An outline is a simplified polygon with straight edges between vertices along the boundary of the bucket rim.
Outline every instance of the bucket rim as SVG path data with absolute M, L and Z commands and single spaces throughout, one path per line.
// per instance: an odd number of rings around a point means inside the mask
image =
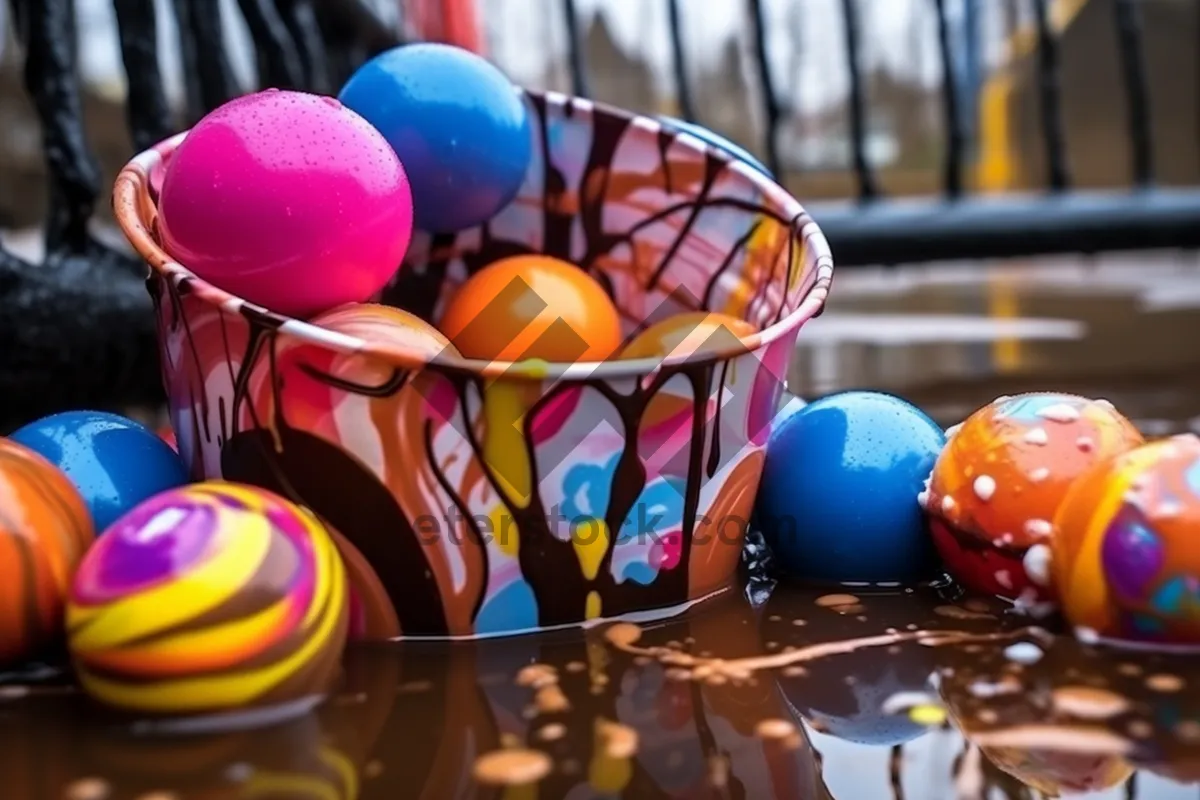
M 136 155 L 122 168 L 114 184 L 112 199 L 115 218 L 128 241 L 154 274 L 176 286 L 188 285 L 201 300 L 231 313 L 259 319 L 272 328 L 304 342 L 347 355 L 359 354 L 378 358 L 392 367 L 416 371 L 431 366 L 448 372 L 493 379 L 518 380 L 620 380 L 649 376 L 667 367 L 712 365 L 763 349 L 770 343 L 790 335 L 823 310 L 832 284 L 834 265 L 827 239 L 800 202 L 783 187 L 754 168 L 686 132 L 676 132 L 655 119 L 596 102 L 557 93 L 524 91 L 527 96 L 555 103 L 574 105 L 575 110 L 619 116 L 652 133 L 668 132 L 693 149 L 717 154 L 728 162 L 726 167 L 750 182 L 790 220 L 788 225 L 791 244 L 808 245 L 807 259 L 813 263 L 817 277 L 794 310 L 762 329 L 721 347 L 684 355 L 585 362 L 549 362 L 534 358 L 515 362 L 469 358 L 445 352 L 432 356 L 417 349 L 377 343 L 322 328 L 317 324 L 275 312 L 236 296 L 204 280 L 163 250 L 146 223 L 148 209 L 158 210 L 150 192 L 150 177 L 185 139 L 189 131 L 183 131 Z

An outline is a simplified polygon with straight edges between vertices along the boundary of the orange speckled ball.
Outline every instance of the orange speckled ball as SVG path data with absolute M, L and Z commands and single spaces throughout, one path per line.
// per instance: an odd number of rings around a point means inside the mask
M 683 355 L 727 348 L 741 338 L 754 334 L 757 330 L 752 324 L 736 317 L 716 312 L 697 311 L 673 315 L 649 326 L 624 347 L 619 356 L 623 359 L 632 359 Z
M 1074 480 L 1098 461 L 1141 445 L 1144 439 L 1132 424 L 1108 403 L 1067 394 L 1035 393 L 1001 398 L 972 414 L 950 437 L 933 470 L 928 491 L 920 499 L 929 514 L 934 541 L 949 572 L 970 590 L 1033 602 L 1050 598 L 1045 560 L 1051 535 L 1055 513 Z
M 1064 613 L 1074 627 L 1090 629 L 1102 637 L 1150 643 L 1198 645 L 1200 636 L 1200 536 L 1200 438 L 1189 434 L 1153 442 L 1100 462 L 1078 479 L 1064 499 L 1054 521 L 1051 570 Z
M 605 360 L 620 347 L 622 337 L 618 312 L 602 286 L 582 269 L 568 262 L 542 255 L 521 255 L 499 260 L 476 273 L 455 292 L 439 322 L 439 327 L 465 357 L 502 361 L 518 361 L 529 359 L 569 363 Z

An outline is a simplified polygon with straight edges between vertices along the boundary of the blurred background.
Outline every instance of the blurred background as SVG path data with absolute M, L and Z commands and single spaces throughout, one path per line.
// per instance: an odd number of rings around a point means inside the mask
M 1004 197 L 1054 189 L 1048 153 L 1039 17 L 1052 40 L 1059 135 L 1071 190 L 1124 191 L 1142 183 L 1130 154 L 1131 126 L 1126 62 L 1120 49 L 1118 0 L 682 0 L 481 0 L 458 3 L 459 26 L 451 30 L 437 12 L 452 4 L 407 0 L 359 0 L 385 25 L 402 26 L 410 36 L 456 40 L 479 49 L 526 87 L 578 93 L 647 114 L 693 115 L 700 122 L 773 163 L 781 180 L 823 223 L 838 203 L 868 195 L 932 198 L 945 190 L 948 146 L 944 56 L 950 56 L 963 192 Z M 1044 387 L 1110 396 L 1153 432 L 1200 427 L 1200 263 L 1195 252 L 1156 244 L 1156 249 L 1107 254 L 867 265 L 840 269 L 828 313 L 803 330 L 791 377 L 792 390 L 809 395 L 852 386 L 900 392 L 950 422 L 998 394 Z M 1141 32 L 1148 139 L 1157 187 L 1200 187 L 1200 0 L 1134 0 Z M 22 87 L 11 30 L 0 60 L 0 229 L 8 246 L 36 261 L 47 184 L 36 117 Z M 86 80 L 85 116 L 92 145 L 109 181 L 131 153 L 122 105 L 125 89 L 112 0 L 77 0 L 80 65 Z M 158 0 L 160 61 L 171 101 L 183 106 L 187 89 L 174 24 L 176 0 Z M 234 74 L 247 91 L 258 85 L 254 52 L 237 0 L 220 0 Z M 861 80 L 854 92 L 846 52 L 853 38 Z M 755 25 L 760 26 L 769 86 L 765 86 Z M 855 31 L 846 31 L 846 7 L 854 9 Z M 672 15 L 678 24 L 678 49 L 672 46 Z M 767 131 L 770 106 L 777 120 L 771 138 Z M 584 66 L 585 85 L 572 67 Z M 109 210 L 98 208 L 101 229 Z
M 1044 185 L 1036 68 L 1037 44 L 1032 0 L 946 0 L 963 115 L 971 153 L 968 186 L 991 192 L 1037 189 Z M 769 62 L 783 119 L 776 140 L 788 187 L 803 200 L 814 201 L 855 195 L 842 0 L 763 0 Z M 858 0 L 862 68 L 867 102 L 867 153 L 882 191 L 892 196 L 937 193 L 945 141 L 935 0 Z M 1064 129 L 1074 187 L 1121 187 L 1131 182 L 1121 71 L 1111 0 L 1049 0 L 1048 18 L 1059 38 Z M 763 103 L 748 4 L 742 0 L 678 0 L 679 19 L 691 99 L 698 121 L 764 157 Z M 591 95 L 598 100 L 649 114 L 681 115 L 670 40 L 669 3 L 659 0 L 577 0 L 578 24 Z M 1170 185 L 1200 184 L 1200 5 L 1194 0 L 1135 0 L 1141 14 L 1159 183 Z M 572 89 L 567 26 L 560 0 L 475 0 L 482 48 L 521 85 L 568 92 Z M 77 0 L 81 67 L 88 81 L 96 144 L 110 169 L 125 160 L 128 150 L 121 107 L 125 89 L 112 0 Z M 0 219 L 10 225 L 31 224 L 38 205 L 28 201 L 44 190 L 36 128 L 31 108 L 20 93 L 15 51 L 10 47 L 0 79 L 0 124 L 6 132 L 0 165 L 6 178 L 0 192 Z M 258 84 L 250 34 L 233 0 L 212 0 L 221 3 L 234 72 L 247 91 Z M 182 105 L 184 91 L 172 0 L 158 0 L 161 63 L 171 100 Z M 368 0 L 383 19 L 401 20 L 406 0 Z

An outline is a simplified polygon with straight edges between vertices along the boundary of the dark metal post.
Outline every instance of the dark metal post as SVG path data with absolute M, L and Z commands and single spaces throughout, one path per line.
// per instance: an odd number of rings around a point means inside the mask
M 765 14 L 761 0 L 748 0 L 755 43 L 755 53 L 760 86 L 763 96 L 765 116 L 765 144 L 768 167 L 778 176 L 782 176 L 781 165 L 778 150 L 777 138 L 781 117 L 781 112 L 775 90 L 769 62 Z
M 294 40 L 273 0 L 239 0 L 239 6 L 254 40 L 260 66 L 260 83 L 271 87 L 285 89 L 298 89 L 304 86 L 305 78 L 303 66 Z
M 1153 182 L 1154 173 L 1149 95 L 1142 42 L 1143 34 L 1139 9 L 1133 0 L 1114 0 L 1115 19 L 1126 95 L 1133 178 L 1135 185 L 1146 186 Z
M 573 95 L 587 99 L 590 95 L 588 88 L 588 79 L 586 71 L 586 60 L 583 52 L 577 7 L 574 0 L 563 0 L 562 4 L 568 43 Z
M 157 19 L 154 0 L 114 0 L 114 8 L 118 22 L 118 32 L 128 87 L 128 98 L 126 110 L 131 139 L 136 150 L 143 151 L 170 135 L 172 126 L 158 63 L 157 38 Z
M 82 116 L 82 102 L 77 62 L 75 9 L 73 0 L 19 0 L 14 6 L 16 27 L 25 51 L 24 87 L 32 99 L 42 128 L 42 141 L 51 183 L 51 205 L 46 237 L 48 249 L 54 252 L 62 246 L 78 253 L 86 250 L 90 239 L 87 227 L 101 186 L 100 170 L 86 139 Z
M 841 0 L 845 46 L 850 80 L 849 106 L 853 164 L 859 187 L 859 199 L 864 201 L 874 199 L 879 193 L 866 151 L 867 128 L 866 121 L 866 102 L 860 63 L 860 44 L 859 11 L 856 0 Z
M 962 164 L 965 141 L 962 120 L 958 105 L 959 87 L 951 41 L 950 27 L 945 0 L 934 0 L 937 19 L 939 50 L 943 72 L 943 84 L 942 88 L 946 137 L 944 176 L 944 189 L 947 196 L 954 198 L 962 194 Z
M 1038 56 L 1037 67 L 1043 136 L 1046 152 L 1048 185 L 1051 191 L 1063 191 L 1069 186 L 1069 175 L 1066 160 L 1061 114 L 1061 101 L 1060 70 L 1057 38 L 1050 27 L 1046 0 L 1033 0 L 1038 42 Z
M 979 11 L 979 0 L 961 0 L 962 4 L 963 54 L 960 74 L 961 96 L 963 102 L 962 117 L 968 150 L 973 150 L 977 135 L 979 111 L 979 94 L 983 77 L 982 52 L 981 46 L 982 20 Z
M 681 14 L 679 6 L 679 0 L 667 0 L 670 40 L 673 59 L 672 64 L 680 116 L 688 122 L 696 122 L 696 116 L 688 78 L 687 59 L 684 46 L 681 27 Z
M 226 50 L 220 3 L 209 0 L 178 0 L 176 7 L 186 15 L 179 18 L 180 36 L 194 36 L 196 62 L 202 114 L 217 108 L 240 93 Z

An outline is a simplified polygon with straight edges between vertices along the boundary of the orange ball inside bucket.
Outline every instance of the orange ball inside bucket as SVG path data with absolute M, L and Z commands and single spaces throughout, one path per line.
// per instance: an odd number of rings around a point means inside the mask
M 617 310 L 598 282 L 574 264 L 546 256 L 528 255 L 509 257 L 483 268 L 457 290 L 440 321 L 440 328 L 465 356 L 500 361 L 515 361 L 534 358 L 552 362 L 599 361 L 611 355 L 621 343 L 621 328 Z
M 114 207 L 126 236 L 151 265 L 165 380 L 182 449 L 199 476 L 259 484 L 313 510 L 359 554 L 374 613 L 361 626 L 366 637 L 505 635 L 633 613 L 667 616 L 728 587 L 735 578 L 746 520 L 758 486 L 766 439 L 800 327 L 824 305 L 833 274 L 829 250 L 818 228 L 784 188 L 753 172 L 714 161 L 700 141 L 664 130 L 654 120 L 556 95 L 523 97 L 543 136 L 528 171 L 548 179 L 526 181 L 517 197 L 486 224 L 450 235 L 417 234 L 380 303 L 408 315 L 397 331 L 381 309 L 332 311 L 346 318 L 300 321 L 249 305 L 169 259 L 151 234 L 157 212 L 150 176 L 172 158 L 177 138 L 132 161 L 115 183 Z M 697 320 L 730 330 L 730 347 L 690 346 Z M 669 320 L 647 333 L 647 320 Z
M 755 334 L 755 327 L 750 323 L 726 314 L 710 312 L 689 312 L 675 315 L 651 325 L 622 349 L 621 358 L 626 359 L 677 356 L 736 348 L 741 338 Z

